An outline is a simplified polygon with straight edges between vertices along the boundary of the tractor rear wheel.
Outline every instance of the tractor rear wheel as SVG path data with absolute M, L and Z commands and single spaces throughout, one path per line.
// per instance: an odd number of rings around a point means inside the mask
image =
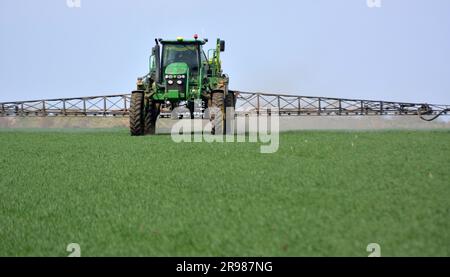
M 210 120 L 212 124 L 211 134 L 216 135 L 222 135 L 224 132 L 225 114 L 225 104 L 224 93 L 220 91 L 221 92 L 214 92 L 212 93 L 211 102 L 211 106 L 209 109 Z
M 234 124 L 235 126 L 235 120 L 234 116 L 235 112 L 234 113 L 235 105 L 235 98 L 233 93 L 230 92 L 229 91 L 225 97 L 225 109 L 226 107 L 225 114 L 225 121 L 224 119 L 225 130 L 226 134 L 233 134 Z
M 144 134 L 147 135 L 154 135 L 156 131 L 156 124 L 157 118 L 159 114 L 159 104 L 154 102 L 153 100 L 148 100 L 145 110 L 144 127 Z
M 226 95 L 225 99 L 225 103 L 226 107 L 231 107 L 235 108 L 235 103 L 234 94 L 230 92 Z
M 187 106 L 189 110 L 191 120 L 192 119 L 196 118 L 195 117 L 194 115 L 195 107 L 195 102 L 193 101 L 189 101 L 187 105 Z
M 131 96 L 131 100 L 129 114 L 129 118 L 130 132 L 132 136 L 139 136 L 143 135 L 144 131 L 144 92 L 142 91 L 133 91 Z

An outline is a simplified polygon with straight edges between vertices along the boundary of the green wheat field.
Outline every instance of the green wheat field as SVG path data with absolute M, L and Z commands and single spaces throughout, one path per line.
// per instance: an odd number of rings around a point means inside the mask
M 382 256 L 450 256 L 450 131 L 339 131 L 307 131 L 281 133 L 278 153 L 261 155 L 259 143 L 174 143 L 169 134 L 150 137 L 130 137 L 126 129 L 65 130 L 3 129 L 0 133 L 0 256 L 69 256 L 66 248 L 69 243 L 79 243 L 82 256 L 367 256 L 368 243 L 379 243 Z

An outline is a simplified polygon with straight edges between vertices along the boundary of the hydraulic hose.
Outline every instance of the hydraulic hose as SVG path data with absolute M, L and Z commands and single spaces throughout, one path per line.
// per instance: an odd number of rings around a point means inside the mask
M 418 114 L 421 120 L 428 121 L 428 122 L 433 121 L 439 117 L 443 114 L 449 112 L 450 112 L 450 109 L 445 109 L 441 111 L 437 114 L 435 115 L 431 118 L 425 118 L 424 115 L 429 114 L 429 110 L 427 110 L 423 111 L 419 109 L 418 112 Z

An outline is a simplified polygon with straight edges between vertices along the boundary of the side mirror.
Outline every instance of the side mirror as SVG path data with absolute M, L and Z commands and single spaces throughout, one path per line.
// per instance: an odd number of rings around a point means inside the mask
M 152 48 L 152 56 L 154 56 L 155 77 L 155 81 L 156 83 L 160 83 L 161 79 L 161 75 L 160 56 L 160 47 L 159 43 L 155 43 L 157 44 Z
M 225 42 L 226 41 L 222 40 L 220 42 L 220 52 L 224 52 L 225 50 Z

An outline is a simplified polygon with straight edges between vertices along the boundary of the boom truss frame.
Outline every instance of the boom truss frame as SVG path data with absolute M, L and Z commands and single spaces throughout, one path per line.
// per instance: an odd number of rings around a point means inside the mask
M 276 111 L 282 116 L 331 116 L 396 115 L 449 115 L 450 105 L 385 101 L 354 99 L 308 96 L 268 93 L 234 91 L 236 98 L 236 114 L 259 114 Z M 0 117 L 55 116 L 128 116 L 131 94 L 116 94 L 110 95 L 34 100 L 26 101 L 0 102 Z

